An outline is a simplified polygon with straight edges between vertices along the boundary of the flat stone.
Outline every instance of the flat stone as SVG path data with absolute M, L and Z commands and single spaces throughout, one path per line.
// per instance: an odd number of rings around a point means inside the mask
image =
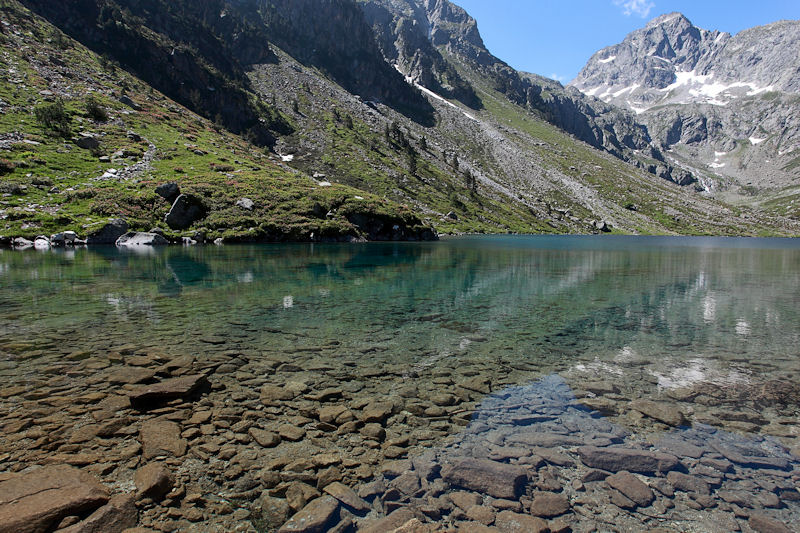
M 655 497 L 650 487 L 630 472 L 624 471 L 608 476 L 605 480 L 608 485 L 621 493 L 638 506 L 646 507 L 652 503 Z
M 343 394 L 342 389 L 338 388 L 326 388 L 321 391 L 313 392 L 306 395 L 306 398 L 313 401 L 326 402 L 335 399 L 341 398 Z
M 578 446 L 586 443 L 583 439 L 571 436 L 552 433 L 528 432 L 511 435 L 508 440 L 515 443 L 528 445 L 532 447 L 553 448 L 561 446 Z
M 350 508 L 358 512 L 365 512 L 370 510 L 370 505 L 356 494 L 352 489 L 339 482 L 334 482 L 327 485 L 323 490 L 326 493 L 334 497 L 340 502 Z
M 547 522 L 540 518 L 528 515 L 521 514 L 510 511 L 503 511 L 497 514 L 495 521 L 495 527 L 502 533 L 542 533 L 549 530 Z
M 143 368 L 126 366 L 124 367 L 117 367 L 110 373 L 107 379 L 111 384 L 137 384 L 154 378 L 156 374 L 154 370 Z
M 488 526 L 494 522 L 496 517 L 496 511 L 490 507 L 480 505 L 476 505 L 469 508 L 466 512 L 466 516 L 471 520 Z
M 627 471 L 648 474 L 654 474 L 658 472 L 665 472 L 675 469 L 679 462 L 675 456 L 659 452 L 621 448 L 600 448 L 589 446 L 578 447 L 578 453 L 583 463 L 587 466 L 613 472 Z
M 663 438 L 655 445 L 660 451 L 680 457 L 687 457 L 697 459 L 703 456 L 706 450 L 685 441 L 675 438 Z
M 382 533 L 393 532 L 397 529 L 415 518 L 414 514 L 410 509 L 404 508 L 399 508 L 388 515 L 384 518 L 367 523 L 364 527 L 358 529 L 359 533 Z
M 420 481 L 418 475 L 412 471 L 407 471 L 402 474 L 391 482 L 391 486 L 401 491 L 403 494 L 411 496 L 420 490 Z
M 330 406 L 321 407 L 318 411 L 318 417 L 321 422 L 332 424 L 332 423 L 336 422 L 337 418 L 343 414 L 348 410 L 346 406 L 340 405 L 334 405 Z
M 157 462 L 152 462 L 140 468 L 135 472 L 134 481 L 137 491 L 137 495 L 139 499 L 147 497 L 155 501 L 160 501 L 165 495 L 171 491 L 174 485 L 174 480 L 170 471 L 163 463 Z
M 704 480 L 698 477 L 674 471 L 667 473 L 667 481 L 677 490 L 700 495 L 710 495 L 710 488 L 708 483 Z
M 753 530 L 759 533 L 791 533 L 791 529 L 781 522 L 761 514 L 753 514 L 749 516 L 748 524 Z
M 471 492 L 458 491 L 449 493 L 447 497 L 451 502 L 465 512 L 472 507 L 480 505 L 483 503 L 483 498 L 478 494 Z
M 387 419 L 392 414 L 393 406 L 390 402 L 374 402 L 367 405 L 357 417 L 364 423 L 380 423 Z
M 187 446 L 186 440 L 182 439 L 180 433 L 180 427 L 176 423 L 163 419 L 152 419 L 144 422 L 140 430 L 139 439 L 142 445 L 142 452 L 145 459 L 151 459 L 155 457 L 164 455 L 169 456 L 180 457 L 185 454 Z
M 278 402 L 292 400 L 297 396 L 297 393 L 281 386 L 271 385 L 267 384 L 262 387 L 260 393 L 260 399 L 263 404 L 270 406 Z
M 521 495 L 527 480 L 527 470 L 521 466 L 509 465 L 488 460 L 466 458 L 444 466 L 441 473 L 443 479 L 451 485 L 487 494 L 497 498 L 510 499 L 516 499 Z
M 278 432 L 279 436 L 283 439 L 294 442 L 299 441 L 303 439 L 306 433 L 306 431 L 302 428 L 287 424 L 279 427 Z
M 335 516 L 339 508 L 339 501 L 335 498 L 331 496 L 323 496 L 312 501 L 305 506 L 278 530 L 278 533 L 321 533 L 328 530 L 333 524 L 334 520 L 339 520 Z
M 127 493 L 112 497 L 107 504 L 101 507 L 84 520 L 72 526 L 58 530 L 58 533 L 109 533 L 118 532 L 135 527 L 138 521 L 138 511 L 135 504 L 135 498 Z
M 267 448 L 271 448 L 276 446 L 281 443 L 281 438 L 277 433 L 256 428 L 250 428 L 247 433 L 260 445 Z
M 88 513 L 107 503 L 109 499 L 108 490 L 92 475 L 67 465 L 55 465 L 41 468 L 26 474 L 16 475 L 0 483 L 0 531 L 11 533 L 35 533 L 52 530 L 64 517 Z
M 136 407 L 144 406 L 151 403 L 167 401 L 173 399 L 186 397 L 197 390 L 209 384 L 205 375 L 198 374 L 169 379 L 155 384 L 138 386 L 128 393 L 132 404 Z
M 570 504 L 566 497 L 560 494 L 549 492 L 535 492 L 533 495 L 533 501 L 531 505 L 530 512 L 532 515 L 547 518 L 559 516 L 570 510 Z
M 673 427 L 679 427 L 686 424 L 686 420 L 683 414 L 675 405 L 664 402 L 658 402 L 650 400 L 640 399 L 630 402 L 629 407 L 638 412 L 663 423 Z

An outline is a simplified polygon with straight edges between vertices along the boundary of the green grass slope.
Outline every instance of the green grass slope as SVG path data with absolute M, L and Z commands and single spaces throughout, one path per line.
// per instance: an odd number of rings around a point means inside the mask
M 179 236 L 162 221 L 171 206 L 153 191 L 160 184 L 174 180 L 184 192 L 199 197 L 209 213 L 185 234 L 201 230 L 210 238 L 256 241 L 428 237 L 432 235 L 409 208 L 346 185 L 326 185 L 285 166 L 278 158 L 185 109 L 110 62 L 94 54 L 12 0 L 0 2 L 0 213 L 0 235 L 31 237 L 71 229 L 83 237 L 110 218 L 123 217 L 135 231 L 161 227 L 171 236 Z M 235 205 L 242 197 L 253 201 L 252 211 Z

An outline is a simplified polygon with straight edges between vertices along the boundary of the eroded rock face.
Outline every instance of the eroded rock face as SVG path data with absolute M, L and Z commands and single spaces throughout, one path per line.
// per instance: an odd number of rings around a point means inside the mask
M 109 502 L 109 492 L 95 477 L 79 469 L 65 465 L 56 465 L 42 468 L 26 474 L 18 475 L 0 483 L 0 531 L 11 533 L 36 533 L 50 531 L 63 517 L 84 514 Z

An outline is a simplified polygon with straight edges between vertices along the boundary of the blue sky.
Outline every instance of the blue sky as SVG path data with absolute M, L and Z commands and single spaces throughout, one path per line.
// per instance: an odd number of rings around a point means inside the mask
M 800 0 L 729 0 L 725 1 L 713 0 L 451 0 L 464 8 L 476 19 L 485 43 L 491 52 L 517 69 L 556 78 L 565 83 L 574 78 L 594 52 L 623 40 L 628 33 L 645 25 L 647 21 L 661 14 L 677 11 L 688 17 L 696 26 L 711 30 L 716 29 L 734 34 L 741 30 L 783 19 L 800 19 Z

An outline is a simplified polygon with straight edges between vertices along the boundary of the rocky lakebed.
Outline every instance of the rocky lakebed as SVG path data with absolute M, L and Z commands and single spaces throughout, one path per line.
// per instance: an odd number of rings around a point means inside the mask
M 543 260 L 531 271 L 519 269 L 513 255 L 489 269 L 503 252 L 449 254 L 446 243 L 434 245 L 411 262 L 394 247 L 358 249 L 379 255 L 359 256 L 350 248 L 300 257 L 300 248 L 270 249 L 275 258 L 264 259 L 259 248 L 168 249 L 147 255 L 35 252 L 5 252 L 0 266 L 0 376 L 0 533 L 61 532 L 440 532 L 788 532 L 800 528 L 800 442 L 797 435 L 800 382 L 792 333 L 778 335 L 792 319 L 776 294 L 756 284 L 734 293 L 761 310 L 758 292 L 771 302 L 766 323 L 737 305 L 736 316 L 748 316 L 748 324 L 725 320 L 726 293 L 715 287 L 717 334 L 700 338 L 695 328 L 672 326 L 691 309 L 713 292 L 696 284 L 669 285 L 660 266 L 655 299 L 662 313 L 638 304 L 642 288 L 627 277 L 618 298 L 633 302 L 620 307 L 602 298 L 610 291 L 603 268 L 618 269 L 616 256 L 584 255 L 593 275 L 557 291 Z M 512 295 L 535 294 L 535 314 Z M 664 317 L 669 326 L 643 324 L 642 317 Z M 463 273 L 484 272 L 462 291 Z M 669 262 L 684 277 L 685 260 Z M 413 293 L 414 315 L 401 294 Z M 51 281 L 68 271 L 55 291 Z M 153 273 L 170 271 L 170 283 Z

